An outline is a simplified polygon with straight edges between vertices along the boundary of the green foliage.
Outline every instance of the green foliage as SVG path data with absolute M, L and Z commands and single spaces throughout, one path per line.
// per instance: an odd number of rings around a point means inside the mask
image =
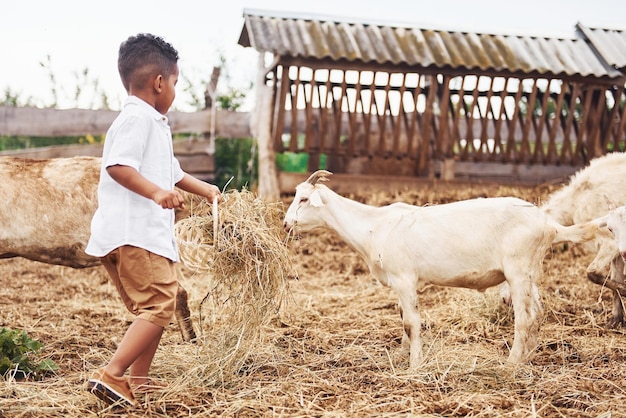
M 58 365 L 53 361 L 49 359 L 45 359 L 39 362 L 35 361 L 32 357 L 43 347 L 42 343 L 29 337 L 25 331 L 0 328 L 0 377 L 5 378 L 9 376 L 19 379 L 23 379 L 30 376 L 36 379 L 41 378 L 44 374 L 58 369 Z
M 192 80 L 185 74 L 181 72 L 179 84 L 183 87 L 180 87 L 183 93 L 184 93 L 188 96 L 187 103 L 195 109 L 200 110 L 205 107 L 205 100 L 204 95 L 199 94 L 198 90 L 199 90 Z
M 0 97 L 0 106 L 15 107 L 20 107 L 34 106 L 34 100 L 31 96 L 26 98 L 20 97 L 19 93 L 13 90 L 8 86 L 4 91 L 2 97 Z
M 42 107 L 49 108 L 70 107 L 90 109 L 111 109 L 111 101 L 109 95 L 101 85 L 100 80 L 86 67 L 72 73 L 74 79 L 72 83 L 64 82 L 55 74 L 52 56 L 48 54 L 39 63 L 41 70 L 45 72 L 49 84 L 48 99 L 25 97 L 19 92 L 7 87 L 0 95 L 0 106 L 21 107 Z M 227 56 L 221 55 L 219 59 L 222 79 L 220 86 L 224 85 L 223 92 L 216 96 L 214 105 L 222 109 L 235 111 L 239 109 L 245 104 L 247 94 L 254 88 L 251 81 L 248 86 L 241 88 L 233 87 L 233 81 L 228 68 L 234 64 L 228 62 Z M 197 111 L 205 108 L 204 86 L 208 81 L 203 79 L 198 80 L 190 78 L 185 71 L 180 71 L 182 96 L 186 96 L 185 102 Z
M 98 136 L 86 135 L 87 136 L 73 137 L 41 137 L 19 136 L 0 136 L 0 151 L 24 149 L 50 146 L 79 144 L 86 144 L 101 143 L 104 139 L 103 135 Z
M 216 95 L 215 100 L 215 105 L 222 109 L 234 111 L 238 110 L 245 102 L 247 93 L 253 90 L 253 84 L 251 81 L 247 88 L 237 88 L 233 87 L 231 73 L 230 69 L 232 65 L 229 65 L 227 56 L 221 53 L 219 58 L 220 66 L 220 78 L 224 82 L 220 84 L 227 86 L 225 89 L 218 86 L 218 91 L 222 92 Z
M 306 153 L 285 152 L 276 154 L 276 163 L 279 170 L 284 172 L 307 173 L 309 170 L 308 165 L 309 155 Z M 326 154 L 322 154 L 320 157 L 319 169 L 326 169 Z
M 52 69 L 52 60 L 49 54 L 46 57 L 46 61 L 42 61 L 39 63 L 41 68 L 45 70 L 48 74 L 49 81 L 51 86 L 50 91 L 52 97 L 52 101 L 48 107 L 54 108 L 58 107 L 58 85 L 56 77 Z
M 243 90 L 230 87 L 225 94 L 218 95 L 216 100 L 219 105 L 221 109 L 236 111 L 242 106 L 246 98 L 246 94 Z
M 214 182 L 222 191 L 227 184 L 229 189 L 234 189 L 241 190 L 243 187 L 250 191 L 256 185 L 258 178 L 258 167 L 256 147 L 256 142 L 250 138 L 231 139 L 223 138 L 216 138 L 216 145 L 215 160 L 216 170 Z
M 4 91 L 4 95 L 0 101 L 0 105 L 5 106 L 13 107 L 17 107 L 19 98 L 17 93 L 13 92 L 8 86 Z
M 53 108 L 58 108 L 59 104 L 62 99 L 70 100 L 76 108 L 80 107 L 94 109 L 109 109 L 109 99 L 105 91 L 100 87 L 100 83 L 98 79 L 91 76 L 89 69 L 85 68 L 80 71 L 73 72 L 74 80 L 73 86 L 63 85 L 57 78 L 53 70 L 53 65 L 51 56 L 47 55 L 45 60 L 40 62 L 40 66 L 47 74 L 50 85 L 50 92 L 51 100 L 46 107 Z M 74 91 L 64 91 L 66 87 Z

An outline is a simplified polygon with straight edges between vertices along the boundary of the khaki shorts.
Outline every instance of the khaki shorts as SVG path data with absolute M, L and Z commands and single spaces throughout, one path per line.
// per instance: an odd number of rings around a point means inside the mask
M 119 293 L 127 309 L 138 317 L 160 326 L 165 327 L 170 323 L 174 315 L 178 288 L 178 284 L 174 262 L 166 258 L 141 248 L 126 245 L 118 248 L 101 258 L 102 263 Z

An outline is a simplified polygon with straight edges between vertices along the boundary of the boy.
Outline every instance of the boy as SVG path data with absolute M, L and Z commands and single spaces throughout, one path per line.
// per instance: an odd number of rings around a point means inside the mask
M 173 230 L 174 224 L 174 208 L 183 208 L 183 197 L 174 187 L 205 197 L 210 202 L 221 197 L 219 189 L 183 172 L 173 153 L 171 133 L 165 116 L 175 97 L 175 87 L 178 77 L 178 51 L 161 38 L 150 34 L 140 34 L 130 37 L 119 46 L 118 68 L 122 82 L 128 94 L 123 109 L 106 134 L 98 194 L 98 207 L 92 219 L 90 239 L 86 248 L 88 254 L 100 257 L 104 266 L 128 310 L 136 315 L 109 363 L 92 374 L 87 383 L 88 390 L 105 402 L 129 405 L 136 404 L 133 390 L 145 392 L 156 385 L 147 376 L 164 328 L 169 324 L 174 312 L 178 284 L 174 264 L 179 261 Z M 128 369 L 129 377 L 123 376 Z

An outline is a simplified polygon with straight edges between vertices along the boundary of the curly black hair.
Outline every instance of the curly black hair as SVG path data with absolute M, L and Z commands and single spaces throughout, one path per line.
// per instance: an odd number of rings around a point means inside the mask
M 148 33 L 141 33 L 134 36 L 130 36 L 126 41 L 122 42 L 119 48 L 118 63 L 118 70 L 123 84 L 128 92 L 131 85 L 141 87 L 145 85 L 153 75 L 161 74 L 165 77 L 169 77 L 175 70 L 178 59 L 178 51 L 169 43 L 162 38 Z

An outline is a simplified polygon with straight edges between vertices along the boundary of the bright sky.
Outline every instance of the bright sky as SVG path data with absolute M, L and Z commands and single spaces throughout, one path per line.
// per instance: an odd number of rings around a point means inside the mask
M 413 23 L 420 27 L 514 34 L 530 34 L 572 37 L 576 22 L 592 27 L 626 29 L 626 0 L 530 0 L 511 2 L 504 0 L 320 0 L 303 2 L 294 0 L 229 0 L 216 2 L 203 0 L 106 0 L 96 1 L 74 0 L 4 0 L 2 10 L 2 23 L 0 27 L 0 48 L 2 59 L 0 70 L 0 98 L 8 88 L 24 102 L 28 98 L 37 106 L 51 105 L 53 86 L 58 86 L 59 107 L 76 107 L 77 101 L 73 98 L 76 87 L 82 87 L 85 93 L 78 103 L 80 107 L 98 106 L 93 96 L 94 87 L 88 84 L 97 80 L 99 88 L 105 92 L 113 109 L 119 109 L 126 95 L 118 76 L 116 65 L 118 45 L 129 36 L 141 32 L 150 32 L 163 37 L 178 49 L 180 56 L 179 66 L 182 74 L 190 80 L 200 96 L 214 66 L 220 65 L 220 57 L 226 58 L 226 72 L 230 80 L 220 79 L 219 88 L 232 87 L 246 89 L 255 79 L 257 55 L 254 50 L 236 45 L 244 23 L 243 9 L 253 9 L 344 17 L 381 22 Z M 189 100 L 180 82 L 175 107 L 181 110 L 192 110 L 188 104 Z M 88 83 L 79 75 L 88 69 Z M 50 79 L 50 73 L 57 80 L 54 84 Z

